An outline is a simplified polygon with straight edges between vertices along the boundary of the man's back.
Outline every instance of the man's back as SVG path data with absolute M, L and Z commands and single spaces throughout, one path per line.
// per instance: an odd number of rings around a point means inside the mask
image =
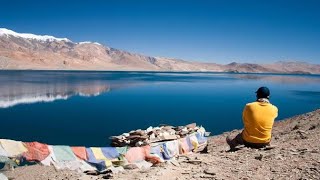
M 254 102 L 246 105 L 243 114 L 244 132 L 243 130 L 242 136 L 245 141 L 252 143 L 266 143 L 270 142 L 271 138 L 271 133 L 273 124 L 275 119 L 278 115 L 278 111 L 277 107 L 267 102 Z

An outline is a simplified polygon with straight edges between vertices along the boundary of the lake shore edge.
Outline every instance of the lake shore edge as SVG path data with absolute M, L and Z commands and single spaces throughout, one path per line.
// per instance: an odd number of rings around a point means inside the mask
M 208 153 L 195 153 L 188 155 L 187 159 L 184 157 L 177 158 L 177 163 L 168 163 L 146 170 L 127 170 L 121 173 L 114 175 L 114 179 L 189 179 L 290 179 L 316 179 L 320 177 L 320 146 L 319 142 L 320 136 L 320 109 L 285 119 L 275 122 L 272 134 L 272 140 L 271 145 L 275 148 L 262 150 L 246 148 L 244 147 L 234 152 L 228 152 L 228 146 L 224 139 L 229 135 L 234 136 L 242 130 L 235 130 L 218 135 L 213 136 L 208 139 Z M 57 171 L 52 167 L 37 165 L 29 166 L 19 167 L 12 171 L 0 171 L 10 179 L 102 179 L 102 176 L 90 176 L 68 170 L 63 170 Z
M 83 73 L 81 72 L 91 73 L 95 73 L 99 72 L 104 73 L 183 73 L 192 73 L 199 74 L 203 73 L 216 74 L 243 74 L 264 75 L 296 75 L 315 76 L 319 76 L 320 74 L 320 73 L 299 72 L 256 72 L 236 71 L 177 71 L 173 70 L 169 71 L 165 70 L 157 70 L 159 71 L 151 70 L 101 70 L 97 69 L 97 70 L 92 69 L 94 70 L 87 69 L 89 70 L 83 69 L 85 70 L 79 69 L 30 69 L 0 69 L 0 71 L 7 72 L 47 72 L 76 72 Z

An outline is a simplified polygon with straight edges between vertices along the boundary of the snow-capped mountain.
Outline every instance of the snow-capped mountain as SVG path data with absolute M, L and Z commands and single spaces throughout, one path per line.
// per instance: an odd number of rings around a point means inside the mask
M 11 30 L 4 28 L 0 28 L 0 36 L 8 36 L 6 37 L 12 36 L 20 38 L 30 39 L 31 40 L 46 41 L 52 42 L 53 41 L 61 41 L 72 42 L 69 39 L 65 38 L 57 38 L 52 36 L 46 35 L 37 35 L 26 33 L 17 33 Z
M 104 70 L 137 71 L 201 71 L 230 72 L 266 72 L 289 73 L 309 73 L 320 74 L 320 65 L 314 65 L 306 63 L 298 63 L 292 62 L 287 64 L 285 63 L 265 64 L 231 63 L 226 65 L 222 65 L 213 63 L 207 63 L 193 62 L 175 59 L 147 56 L 115 49 L 96 42 L 92 42 L 88 41 L 76 43 L 66 38 L 58 38 L 48 35 L 38 35 L 26 33 L 18 33 L 4 28 L 0 28 L 0 69 L 22 69 L 65 70 Z

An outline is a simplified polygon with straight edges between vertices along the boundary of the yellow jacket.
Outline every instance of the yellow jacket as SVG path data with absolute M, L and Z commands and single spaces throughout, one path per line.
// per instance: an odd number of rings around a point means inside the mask
M 271 138 L 271 133 L 273 125 L 275 119 L 278 115 L 278 111 L 277 107 L 269 103 L 265 102 L 254 102 L 252 103 L 248 103 L 245 107 L 243 111 L 243 119 L 244 129 L 242 133 L 242 136 L 244 140 L 250 143 L 266 143 L 270 142 Z

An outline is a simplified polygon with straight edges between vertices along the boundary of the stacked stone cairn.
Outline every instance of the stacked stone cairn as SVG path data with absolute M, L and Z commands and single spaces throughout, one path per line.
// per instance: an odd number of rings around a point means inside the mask
M 150 127 L 145 130 L 141 130 L 141 129 L 131 131 L 128 133 L 123 133 L 122 135 L 116 136 L 112 136 L 110 137 L 111 141 L 111 146 L 116 147 L 121 147 L 125 146 L 136 147 L 147 145 L 153 143 L 165 141 L 174 140 L 185 137 L 195 132 L 202 127 L 197 126 L 196 123 L 192 123 L 185 126 L 177 126 L 177 127 L 166 125 L 161 125 L 158 127 Z M 206 132 L 208 137 L 209 136 L 210 132 Z

